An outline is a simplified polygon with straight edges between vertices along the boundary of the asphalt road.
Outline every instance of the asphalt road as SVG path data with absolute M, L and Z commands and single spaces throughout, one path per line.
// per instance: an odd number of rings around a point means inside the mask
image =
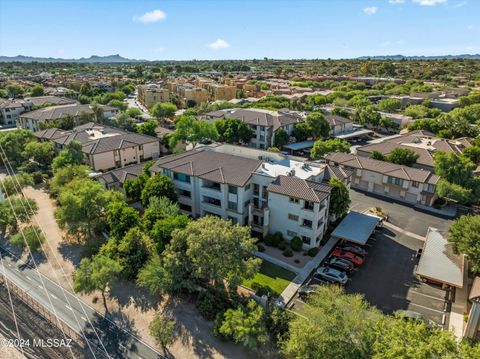
M 131 333 L 121 328 L 112 321 L 106 318 L 73 294 L 39 273 L 24 262 L 14 257 L 11 253 L 0 247 L 0 255 L 2 255 L 7 278 L 51 312 L 55 314 L 78 333 L 82 333 L 83 337 L 89 342 L 90 346 L 107 358 L 124 359 L 153 359 L 166 358 Z

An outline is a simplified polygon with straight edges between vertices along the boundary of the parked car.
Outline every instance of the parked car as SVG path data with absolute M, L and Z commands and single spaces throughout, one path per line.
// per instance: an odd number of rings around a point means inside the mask
M 304 285 L 299 288 L 298 291 L 299 296 L 303 298 L 308 296 L 309 295 L 313 294 L 318 293 L 318 288 L 321 286 L 317 285 L 313 284 L 314 285 Z
M 347 260 L 354 264 L 357 267 L 363 264 L 363 258 L 351 252 L 344 250 L 340 248 L 337 248 L 333 251 L 332 256 L 335 257 Z
M 346 284 L 348 280 L 348 276 L 343 272 L 337 269 L 322 266 L 322 267 L 318 268 L 313 277 L 344 285 Z
M 325 265 L 344 271 L 349 274 L 353 272 L 354 268 L 354 266 L 351 262 L 347 260 L 334 257 L 330 257 L 325 263 Z
M 362 257 L 364 257 L 367 253 L 365 249 L 359 246 L 354 245 L 349 243 L 343 243 L 340 247 L 345 250 L 353 253 Z

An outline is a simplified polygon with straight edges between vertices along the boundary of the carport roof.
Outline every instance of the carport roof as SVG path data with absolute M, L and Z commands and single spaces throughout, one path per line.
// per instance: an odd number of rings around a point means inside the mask
M 332 236 L 349 241 L 349 242 L 356 243 L 361 245 L 365 245 L 376 226 L 380 220 L 380 218 L 376 216 L 350 211 L 347 215 L 331 234 Z
M 454 253 L 452 244 L 446 239 L 438 229 L 429 226 L 426 237 L 423 250 L 417 269 L 416 274 L 424 278 L 443 283 L 459 288 L 463 288 L 464 268 L 464 259 L 463 255 L 459 255 Z

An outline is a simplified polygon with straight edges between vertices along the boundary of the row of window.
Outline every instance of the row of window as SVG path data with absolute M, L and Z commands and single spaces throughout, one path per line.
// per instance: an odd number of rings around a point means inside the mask
M 389 176 L 387 180 L 388 183 L 391 184 L 399 186 L 403 186 L 404 182 L 404 180 L 399 178 Z M 424 189 L 428 192 L 433 193 L 435 190 L 435 186 L 431 184 L 428 184 L 426 189 Z M 418 188 L 420 183 L 416 181 L 412 181 L 411 183 L 412 187 L 417 188 Z
M 302 219 L 302 226 L 310 228 L 312 228 L 313 224 L 313 223 L 311 220 L 307 219 L 303 218 L 305 219 Z M 288 215 L 288 219 L 293 221 L 298 222 L 299 220 L 299 216 L 294 214 L 289 213 Z

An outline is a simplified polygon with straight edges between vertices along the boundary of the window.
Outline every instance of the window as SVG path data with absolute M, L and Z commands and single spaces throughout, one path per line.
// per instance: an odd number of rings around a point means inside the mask
M 192 212 L 192 209 L 190 205 L 186 205 L 181 203 L 179 203 L 179 208 L 184 211 L 188 212 Z
M 249 206 L 250 202 L 250 200 L 248 200 L 244 202 L 244 207 L 245 207 Z
M 292 237 L 292 238 L 297 236 L 297 233 L 293 231 L 287 230 L 287 235 L 291 237 Z
M 258 184 L 254 184 L 253 189 L 254 195 L 258 195 L 259 193 L 259 186 Z
M 179 196 L 181 196 L 191 198 L 191 192 L 186 190 L 179 190 L 178 192 Z
M 311 241 L 309 237 L 305 236 L 302 236 L 302 239 L 303 243 L 308 244 L 310 244 L 310 240 Z
M 312 222 L 312 221 L 307 219 L 303 219 L 303 221 L 302 226 L 310 228 L 312 228 L 313 223 Z
M 190 176 L 180 173 L 176 173 L 176 171 L 173 175 L 174 179 L 179 181 L 181 182 L 190 183 Z
M 292 203 L 298 204 L 299 203 L 299 199 L 291 197 L 290 196 L 289 201 Z
M 238 206 L 236 202 L 233 202 L 229 201 L 228 204 L 228 209 L 231 210 L 237 211 Z
M 427 189 L 428 192 L 433 193 L 434 193 L 435 189 L 435 186 L 431 184 L 428 184 Z
M 323 221 L 324 220 L 320 219 L 317 224 L 317 228 L 320 228 L 323 223 Z
M 251 188 L 250 184 L 247 184 L 244 189 L 246 191 L 250 190 L 250 186 Z
M 308 210 L 312 210 L 313 212 L 314 208 L 314 204 L 313 202 L 305 201 L 304 204 L 304 209 Z
M 419 182 L 415 181 L 412 181 L 412 187 L 417 188 L 419 187 Z
M 234 194 L 236 195 L 238 191 L 238 188 L 234 186 L 230 186 L 229 184 L 228 189 L 230 194 Z
M 388 183 L 391 184 L 399 186 L 403 186 L 403 180 L 399 178 L 393 177 L 388 177 Z
M 294 221 L 298 221 L 299 217 L 296 215 L 292 214 L 288 214 L 288 219 Z
M 163 169 L 163 173 L 166 177 L 167 176 L 171 178 L 172 177 L 172 173 L 171 170 L 167 169 Z

